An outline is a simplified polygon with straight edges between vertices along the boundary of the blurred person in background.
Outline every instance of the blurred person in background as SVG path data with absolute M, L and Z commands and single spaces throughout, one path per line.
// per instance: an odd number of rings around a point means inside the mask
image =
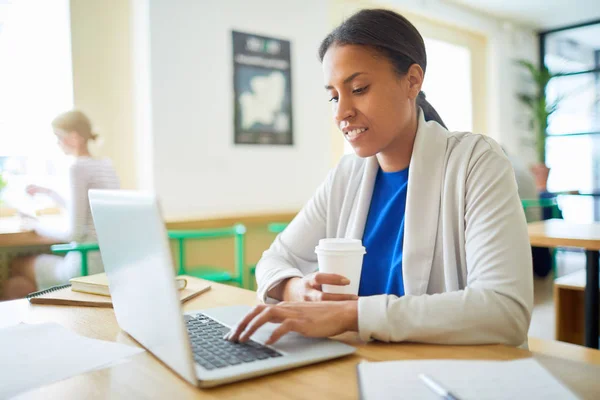
M 523 161 L 510 154 L 504 149 L 505 152 L 513 167 L 518 188 L 518 193 L 521 200 L 536 200 L 554 197 L 555 196 L 545 191 L 539 192 L 536 186 L 536 181 L 533 174 Z M 535 275 L 542 278 L 548 276 L 552 269 L 552 257 L 550 249 L 542 247 L 532 247 L 532 253 L 533 271 Z M 550 219 L 551 217 L 551 210 L 547 208 L 533 207 L 529 207 L 526 212 L 527 223 Z
M 95 242 L 97 239 L 89 204 L 88 189 L 119 189 L 119 180 L 111 160 L 91 157 L 88 144 L 90 140 L 96 140 L 97 136 L 92 130 L 89 118 L 83 112 L 74 110 L 61 114 L 52 121 L 52 127 L 58 144 L 65 155 L 75 157 L 69 168 L 68 181 L 69 192 L 65 195 L 49 188 L 36 185 L 27 185 L 26 192 L 31 196 L 41 194 L 50 197 L 62 210 L 67 217 L 62 226 L 49 225 L 30 217 L 27 221 L 39 235 L 53 238 L 66 242 Z M 81 255 L 77 252 L 70 252 L 64 257 L 46 254 L 17 257 L 10 264 L 10 278 L 4 283 L 3 296 L 5 300 L 20 298 L 34 291 L 65 283 L 71 278 L 79 275 L 81 270 Z M 88 266 L 90 274 L 102 272 L 103 269 L 99 252 L 88 253 Z

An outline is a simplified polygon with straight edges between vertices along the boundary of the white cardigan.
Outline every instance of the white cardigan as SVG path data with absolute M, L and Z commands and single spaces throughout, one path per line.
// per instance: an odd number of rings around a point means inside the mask
M 358 300 L 358 325 L 362 340 L 407 341 L 449 344 L 472 344 L 497 343 L 520 345 L 526 342 L 533 304 L 533 286 L 531 252 L 524 213 L 518 196 L 514 173 L 500 146 L 488 137 L 467 133 L 450 133 L 435 122 L 425 122 L 421 111 L 409 172 L 402 268 L 405 296 L 381 295 L 362 297 Z M 342 237 L 362 239 L 378 167 L 376 157 L 364 159 L 349 154 L 331 172 L 312 198 L 263 255 L 257 266 L 258 295 L 261 300 L 269 302 L 266 292 L 286 278 L 303 276 L 317 270 L 317 258 L 314 250 L 320 238 Z

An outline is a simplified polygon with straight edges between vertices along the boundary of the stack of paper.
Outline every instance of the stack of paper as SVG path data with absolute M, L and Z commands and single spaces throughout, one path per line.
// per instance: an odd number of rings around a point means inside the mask
M 76 375 L 110 365 L 122 359 L 144 351 L 143 349 L 116 343 L 92 339 L 80 336 L 55 323 L 28 325 L 24 324 L 6 328 L 0 330 L 0 369 L 2 373 L 0 387 L 0 398 L 7 398 L 22 392 Z

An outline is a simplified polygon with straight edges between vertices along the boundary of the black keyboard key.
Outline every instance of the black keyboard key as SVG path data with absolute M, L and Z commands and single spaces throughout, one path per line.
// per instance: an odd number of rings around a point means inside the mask
M 200 365 L 206 369 L 211 370 L 216 369 L 214 368 L 218 368 L 217 367 L 210 363 L 206 362 L 199 362 Z
M 240 360 L 234 357 L 229 357 L 231 358 L 226 358 L 224 361 L 228 363 L 230 365 L 237 365 L 242 363 L 242 360 Z
M 272 349 L 253 341 L 242 343 L 233 343 L 223 339 L 223 335 L 231 330 L 230 329 L 207 317 L 200 314 L 195 318 L 185 315 L 186 323 L 188 330 L 195 361 L 202 366 L 207 369 L 223 368 L 227 366 L 267 359 L 273 357 L 279 357 L 281 354 Z
M 218 360 L 213 363 L 217 368 L 222 368 L 227 366 L 230 365 L 222 360 Z

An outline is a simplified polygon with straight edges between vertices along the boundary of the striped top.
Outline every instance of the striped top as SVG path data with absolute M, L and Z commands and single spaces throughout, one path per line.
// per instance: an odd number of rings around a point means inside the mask
M 69 242 L 73 241 L 81 243 L 97 241 L 96 232 L 91 213 L 88 196 L 88 189 L 119 189 L 120 183 L 112 162 L 108 159 L 96 159 L 89 157 L 78 157 L 69 169 L 69 193 L 65 200 L 68 222 L 62 227 L 38 225 L 36 231 L 40 234 Z

